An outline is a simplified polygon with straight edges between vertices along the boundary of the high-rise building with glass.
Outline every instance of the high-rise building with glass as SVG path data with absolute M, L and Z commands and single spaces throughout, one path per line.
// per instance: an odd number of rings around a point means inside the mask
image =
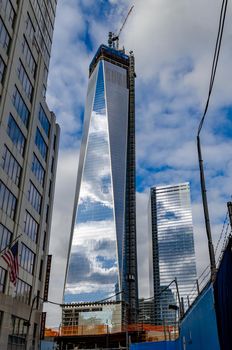
M 45 98 L 55 16 L 56 0 L 0 0 L 0 7 L 0 252 L 1 256 L 5 248 L 10 247 L 11 243 L 17 240 L 19 245 L 19 275 L 15 286 L 9 281 L 9 268 L 0 255 L 0 349 L 38 349 L 38 343 L 40 332 L 42 305 L 40 297 L 44 298 L 44 290 L 50 232 L 59 137 L 59 127 L 56 123 L 55 115 L 48 108 Z
M 154 296 L 154 322 L 157 324 L 174 323 L 176 316 L 175 312 L 168 306 L 173 304 L 179 306 L 177 299 L 177 290 L 175 282 L 168 286 L 176 277 L 180 294 L 180 298 L 184 298 L 184 302 L 187 302 L 187 295 L 189 295 L 196 280 L 196 261 L 195 257 L 190 193 L 189 183 L 182 183 L 175 185 L 156 187 L 151 188 L 150 193 L 149 209 L 150 251 L 150 283 L 151 295 Z
M 124 52 L 101 44 L 91 63 L 89 70 L 89 79 L 85 111 L 82 142 L 80 152 L 73 223 L 64 292 L 64 303 L 83 303 L 96 302 L 109 297 L 117 302 L 123 300 L 130 304 L 130 320 L 135 321 L 137 309 L 137 270 L 136 247 L 135 196 L 135 141 L 134 118 L 134 54 L 126 55 Z M 102 323 L 107 321 L 102 319 Z

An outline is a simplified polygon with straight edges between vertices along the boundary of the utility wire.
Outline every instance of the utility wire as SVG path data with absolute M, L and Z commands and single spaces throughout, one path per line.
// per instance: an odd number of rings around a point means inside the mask
M 220 14 L 219 24 L 214 54 L 209 85 L 208 97 L 207 98 L 203 115 L 201 119 L 198 127 L 197 138 L 197 144 L 198 156 L 200 175 L 200 179 L 202 199 L 203 204 L 205 224 L 208 243 L 210 262 L 211 278 L 213 282 L 216 277 L 216 268 L 215 253 L 213 245 L 212 238 L 208 208 L 205 180 L 203 162 L 202 154 L 201 149 L 200 135 L 208 108 L 213 87 L 216 74 L 219 57 L 221 46 L 224 27 L 227 8 L 228 0 L 223 0 L 222 2 Z
M 208 95 L 203 115 L 199 124 L 198 130 L 198 134 L 197 134 L 199 137 L 204 121 L 208 108 L 211 95 L 214 83 L 218 62 L 220 51 L 224 29 L 225 19 L 227 8 L 228 0 L 223 0 L 222 3 L 220 14 L 219 24 L 217 37 L 214 54 L 212 66 L 211 70 L 211 74 L 209 88 Z

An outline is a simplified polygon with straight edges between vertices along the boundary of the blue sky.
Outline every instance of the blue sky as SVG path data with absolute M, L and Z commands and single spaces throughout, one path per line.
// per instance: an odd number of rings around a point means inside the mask
M 147 296 L 146 286 L 148 265 L 145 258 L 147 250 L 147 199 L 150 186 L 190 181 L 192 194 L 194 233 L 198 273 L 208 264 L 207 244 L 202 212 L 197 158 L 196 139 L 197 128 L 203 111 L 207 93 L 219 18 L 220 1 L 212 0 L 196 0 L 191 2 L 184 0 L 107 0 L 59 0 L 58 4 L 49 76 L 47 99 L 49 108 L 54 111 L 61 128 L 61 135 L 50 252 L 53 256 L 52 278 L 50 288 L 50 298 L 61 302 L 63 282 L 70 230 L 84 108 L 88 79 L 88 66 L 100 43 L 107 43 L 107 35 L 109 30 L 117 31 L 131 5 L 135 5 L 133 12 L 129 18 L 121 37 L 121 43 L 127 51 L 134 50 L 136 63 L 136 145 L 137 167 L 137 221 L 139 264 L 139 274 L 141 282 L 141 296 Z M 213 237 L 215 245 L 219 237 L 226 212 L 226 202 L 231 199 L 232 175 L 232 119 L 232 72 L 231 68 L 232 46 L 232 31 L 229 21 L 231 17 L 232 5 L 229 5 L 217 75 L 209 109 L 202 132 L 202 147 L 204 160 Z M 51 309 L 48 318 L 48 324 L 54 325 L 59 323 L 59 310 Z

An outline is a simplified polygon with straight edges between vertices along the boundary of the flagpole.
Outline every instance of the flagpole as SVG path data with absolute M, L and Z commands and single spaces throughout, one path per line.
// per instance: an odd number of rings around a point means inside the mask
M 6 249 L 10 248 L 17 239 L 23 235 L 21 234 L 18 236 L 10 243 L 3 249 L 0 251 L 0 256 Z

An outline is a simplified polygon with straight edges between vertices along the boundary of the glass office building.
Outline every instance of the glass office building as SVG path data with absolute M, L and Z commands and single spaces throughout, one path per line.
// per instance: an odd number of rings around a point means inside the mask
M 64 292 L 64 303 L 96 302 L 114 295 L 113 300 L 117 301 L 125 299 L 129 300 L 135 313 L 137 298 L 136 240 L 135 235 L 135 197 L 134 134 L 134 59 L 133 54 L 129 56 L 120 51 L 101 45 L 90 66 L 90 75 L 86 101 L 82 143 L 80 153 L 72 231 Z M 125 291 L 124 296 L 121 289 Z
M 168 285 L 176 278 L 178 283 L 180 293 L 180 297 L 184 298 L 184 302 L 187 303 L 187 295 L 189 295 L 196 280 L 196 265 L 193 234 L 192 215 L 190 197 L 190 188 L 188 183 L 181 184 L 168 186 L 156 187 L 151 188 L 150 194 L 149 211 L 149 222 L 151 243 L 150 260 L 150 279 L 151 295 L 154 296 L 154 313 L 155 323 L 159 324 L 168 323 L 173 323 L 176 317 L 175 311 L 171 310 L 169 306 L 175 304 L 178 306 L 177 295 L 177 290 L 174 282 L 168 289 Z

